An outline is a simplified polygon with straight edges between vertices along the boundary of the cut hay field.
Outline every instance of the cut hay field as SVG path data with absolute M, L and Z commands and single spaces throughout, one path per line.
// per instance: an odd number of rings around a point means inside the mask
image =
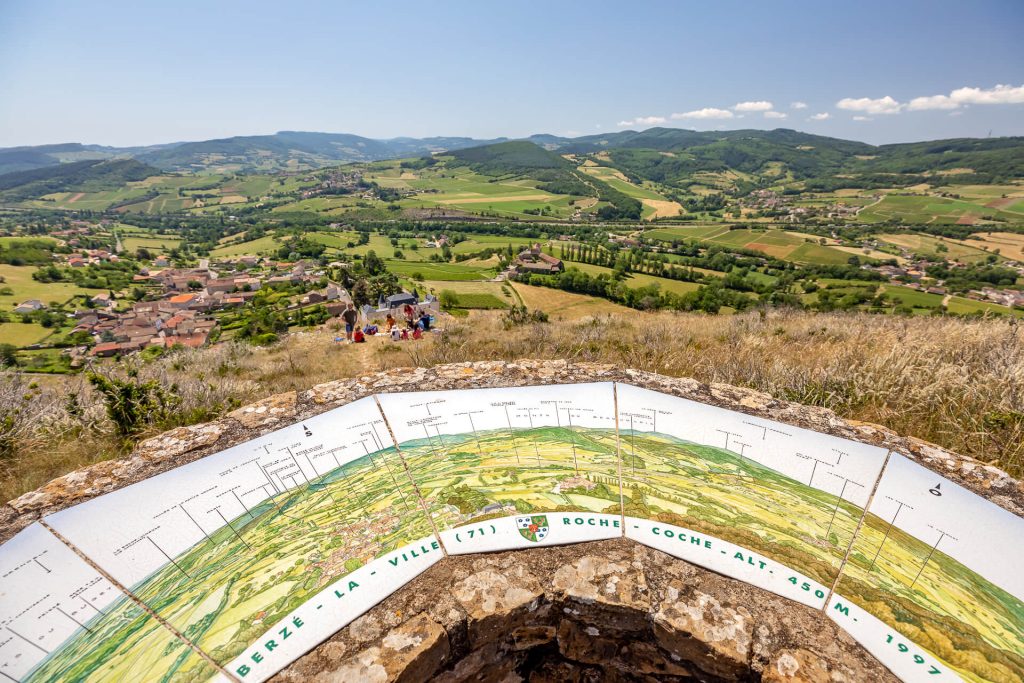
M 998 248 L 1000 256 L 1024 262 L 1024 233 L 988 232 L 974 234 L 967 240 L 955 240 L 958 244 L 975 249 L 988 247 L 988 253 L 994 253 Z
M 847 263 L 851 255 L 834 247 L 817 244 L 815 236 L 807 236 L 776 229 L 755 230 L 749 229 L 736 229 L 730 230 L 728 226 L 677 227 L 645 231 L 643 236 L 670 242 L 676 240 L 696 240 L 759 251 L 775 258 L 806 264 L 837 265 Z
M 876 236 L 881 241 L 907 249 L 913 252 L 934 257 L 940 256 L 967 262 L 976 262 L 985 260 L 992 252 L 976 247 L 970 246 L 965 242 L 946 239 L 910 232 L 905 233 L 883 233 Z M 948 251 L 939 251 L 939 246 L 944 246 Z
M 550 288 L 526 285 L 521 283 L 510 284 L 521 298 L 525 306 L 531 310 L 541 310 L 548 314 L 552 321 L 572 321 L 587 317 L 634 315 L 634 310 L 611 302 L 607 300 Z
M 427 280 L 421 283 L 416 283 L 418 288 L 424 289 L 433 294 L 438 294 L 443 290 L 451 290 L 460 295 L 490 295 L 511 303 L 517 303 L 517 299 L 512 295 L 506 294 L 506 290 L 511 292 L 511 284 L 505 282 L 483 281 L 459 281 Z
M 10 310 L 19 303 L 29 299 L 37 299 L 47 304 L 51 301 L 57 301 L 62 303 L 74 296 L 84 294 L 93 295 L 101 290 L 92 290 L 83 288 L 71 283 L 42 283 L 33 279 L 32 275 L 37 269 L 32 266 L 14 266 L 0 263 L 0 275 L 6 280 L 0 284 L 0 288 L 10 287 L 14 293 L 10 295 L 0 295 L 0 310 Z

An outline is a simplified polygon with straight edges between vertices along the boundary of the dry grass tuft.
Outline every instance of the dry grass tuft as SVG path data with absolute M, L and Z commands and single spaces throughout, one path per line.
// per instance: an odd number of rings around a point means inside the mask
M 228 343 L 209 349 L 181 352 L 138 367 L 140 378 L 156 380 L 181 398 L 181 406 L 170 417 L 150 425 L 143 438 L 177 425 L 204 421 L 233 408 L 282 391 L 306 389 L 318 383 L 396 367 L 423 366 L 475 360 L 531 358 L 602 362 L 670 375 L 756 388 L 779 398 L 830 408 L 845 418 L 874 422 L 999 466 L 1018 476 L 1024 473 L 1024 326 L 1011 321 L 790 312 L 717 316 L 631 313 L 504 329 L 498 314 L 472 315 L 468 320 L 450 321 L 446 330 L 422 342 L 392 343 L 374 338 L 366 345 L 337 345 L 330 331 L 301 332 L 266 350 Z M 77 376 L 38 386 L 24 375 L 0 374 L 0 496 L 7 500 L 81 466 L 123 454 L 131 447 L 117 438 L 96 392 Z

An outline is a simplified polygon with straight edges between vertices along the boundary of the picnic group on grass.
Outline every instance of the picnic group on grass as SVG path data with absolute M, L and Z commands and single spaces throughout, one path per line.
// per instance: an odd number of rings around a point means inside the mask
M 350 343 L 365 343 L 366 337 L 381 334 L 388 335 L 394 341 L 413 339 L 421 339 L 424 333 L 431 329 L 432 319 L 428 310 L 406 303 L 401 309 L 403 321 L 401 324 L 389 311 L 383 324 L 383 331 L 376 323 L 368 322 L 360 328 L 358 324 L 359 314 L 354 305 L 350 302 L 341 316 L 345 327 L 345 340 Z

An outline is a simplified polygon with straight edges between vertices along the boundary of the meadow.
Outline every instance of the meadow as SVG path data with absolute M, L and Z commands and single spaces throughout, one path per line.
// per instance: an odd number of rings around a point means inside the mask
M 144 248 L 155 254 L 163 253 L 180 246 L 182 242 L 181 237 L 147 234 L 121 235 L 122 247 L 133 254 L 137 249 Z
M 13 290 L 13 294 L 0 294 L 0 310 L 10 310 L 15 306 L 29 299 L 37 299 L 48 305 L 51 301 L 63 303 L 74 296 L 86 294 L 91 296 L 97 294 L 99 290 L 86 289 L 71 283 L 45 283 L 34 280 L 31 275 L 37 270 L 35 266 L 14 266 L 6 264 L 0 264 L 0 276 L 4 280 L 0 285 L 0 289 L 7 288 Z
M 465 280 L 483 280 L 494 276 L 494 270 L 487 271 L 475 266 L 447 263 L 423 262 L 411 262 L 392 260 L 385 260 L 388 270 L 400 276 L 426 280 L 443 281 L 448 280 L 452 281 Z
M 218 258 L 223 258 L 247 255 L 267 255 L 273 253 L 282 246 L 282 242 L 270 235 L 266 235 L 255 240 L 233 244 L 226 244 L 210 252 L 211 257 Z
M 0 343 L 11 344 L 19 347 L 31 345 L 42 341 L 48 337 L 53 333 L 53 329 L 48 329 L 37 323 L 8 322 L 6 323 L 0 323 Z

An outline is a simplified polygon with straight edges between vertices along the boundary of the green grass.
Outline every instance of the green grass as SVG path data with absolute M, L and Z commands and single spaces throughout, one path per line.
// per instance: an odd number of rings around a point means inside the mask
M 180 238 L 170 237 L 151 237 L 135 236 L 123 236 L 121 240 L 124 249 L 133 253 L 140 248 L 144 248 L 152 252 L 166 252 L 181 245 L 182 241 Z
M 32 275 L 37 269 L 32 266 L 14 266 L 0 263 L 0 276 L 6 281 L 0 284 L 0 288 L 10 288 L 14 291 L 12 295 L 0 295 L 0 310 L 10 311 L 14 306 L 28 299 L 37 299 L 47 304 L 52 301 L 64 302 L 76 295 L 86 294 L 91 296 L 96 294 L 99 290 L 86 289 L 71 283 L 43 283 L 32 279 Z
M 424 280 L 444 281 L 483 280 L 493 277 L 495 270 L 457 264 L 422 262 L 410 262 L 391 260 L 385 260 L 388 270 L 400 276 L 411 277 L 416 274 L 422 275 Z
M 23 370 L 35 373 L 62 374 L 71 372 L 69 357 L 64 355 L 62 349 L 52 348 L 29 350 L 20 350 L 17 354 L 19 364 Z
M 785 259 L 799 263 L 829 265 L 841 265 L 847 263 L 851 255 L 844 252 L 821 245 L 805 242 L 794 249 Z
M 632 273 L 625 278 L 624 283 L 629 287 L 634 289 L 651 285 L 658 285 L 661 291 L 683 294 L 697 290 L 701 285 L 695 283 L 675 280 L 639 273 Z M 573 267 L 591 275 L 598 275 L 605 274 L 610 276 L 614 273 L 611 268 L 589 264 L 565 261 L 566 268 Z
M 54 330 L 48 329 L 37 323 L 7 322 L 9 323 L 0 323 L 0 343 L 12 344 L 19 347 L 27 346 L 41 341 L 50 335 Z
M 457 307 L 467 309 L 500 309 L 507 308 L 508 304 L 503 300 L 492 294 L 486 293 L 457 293 Z
M 934 294 L 894 285 L 884 284 L 881 290 L 887 295 L 889 302 L 894 302 L 895 299 L 899 299 L 902 305 L 914 308 L 931 309 L 936 309 L 940 308 L 944 297 L 942 295 Z
M 261 255 L 268 254 L 276 251 L 283 244 L 273 236 L 268 235 L 257 239 L 237 244 L 226 245 L 211 251 L 211 257 L 220 258 L 247 255 Z
M 993 313 L 1003 315 L 1013 315 L 1019 317 L 1024 317 L 1024 311 L 1018 309 L 1012 310 L 1007 307 L 990 302 L 980 301 L 969 299 L 962 297 L 954 296 L 950 298 L 947 309 L 950 313 L 965 314 L 984 312 Z

